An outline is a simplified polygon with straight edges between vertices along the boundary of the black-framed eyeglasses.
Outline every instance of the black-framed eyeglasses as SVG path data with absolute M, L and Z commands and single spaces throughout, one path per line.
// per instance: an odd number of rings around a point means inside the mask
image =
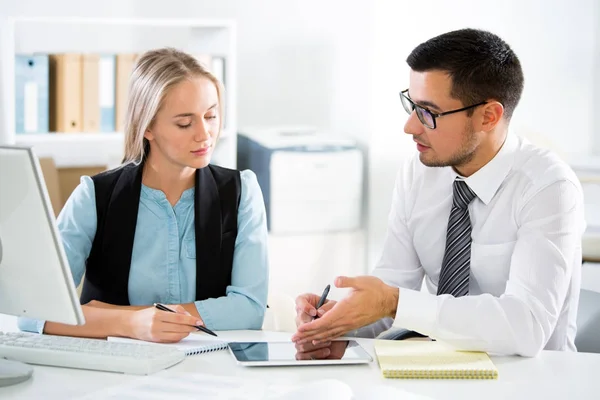
M 443 116 L 464 111 L 487 103 L 487 101 L 483 101 L 479 103 L 458 109 L 453 110 L 440 113 L 436 113 L 413 102 L 407 95 L 409 89 L 407 89 L 400 92 L 400 98 L 404 109 L 409 115 L 416 110 L 417 117 L 424 126 L 430 129 L 436 129 L 436 119 Z

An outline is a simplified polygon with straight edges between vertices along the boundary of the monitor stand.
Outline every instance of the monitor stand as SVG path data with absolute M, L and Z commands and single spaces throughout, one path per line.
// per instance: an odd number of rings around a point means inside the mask
M 20 362 L 9 360 L 4 359 L 0 359 L 0 387 L 13 385 L 27 380 L 32 376 L 33 372 L 33 368 L 26 364 Z
M 26 364 L 19 362 L 15 361 L 7 360 L 0 358 L 0 387 L 13 385 L 21 382 L 25 381 L 31 377 L 33 373 L 33 368 Z M 0 239 L 0 263 L 2 260 L 2 243 Z

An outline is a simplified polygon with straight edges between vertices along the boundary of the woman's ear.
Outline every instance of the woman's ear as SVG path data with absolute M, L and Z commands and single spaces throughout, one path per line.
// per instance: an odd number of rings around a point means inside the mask
M 150 141 L 151 140 L 155 139 L 154 138 L 152 131 L 149 129 L 147 129 L 144 134 L 144 138 Z

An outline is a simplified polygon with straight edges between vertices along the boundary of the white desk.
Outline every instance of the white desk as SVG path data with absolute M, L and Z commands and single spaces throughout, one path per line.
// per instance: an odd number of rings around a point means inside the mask
M 435 399 L 500 399 L 504 400 L 535 399 L 558 399 L 563 400 L 600 398 L 600 354 L 570 353 L 545 351 L 538 358 L 530 359 L 515 357 L 492 357 L 499 370 L 499 380 L 492 381 L 457 380 L 453 381 L 433 380 L 396 380 L 383 378 L 376 361 L 368 365 L 344 366 L 284 367 L 255 368 L 237 366 L 227 350 L 189 357 L 181 363 L 158 374 L 163 375 L 190 373 L 203 373 L 250 378 L 270 383 L 295 384 L 304 382 L 308 384 L 316 379 L 333 378 L 346 382 L 355 390 L 364 385 L 392 385 L 412 393 L 425 395 Z M 33 379 L 11 387 L 0 388 L 0 399 L 65 399 L 135 380 L 137 376 L 49 367 L 35 366 Z M 235 338 L 239 340 L 287 340 L 291 335 L 287 333 L 252 331 L 239 332 L 223 332 L 220 336 L 226 339 Z M 374 356 L 372 340 L 360 339 L 361 344 Z

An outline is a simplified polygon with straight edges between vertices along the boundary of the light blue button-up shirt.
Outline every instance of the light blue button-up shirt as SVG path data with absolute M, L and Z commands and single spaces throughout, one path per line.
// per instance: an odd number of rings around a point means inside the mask
M 158 302 L 168 304 L 181 304 L 194 302 L 199 313 L 208 328 L 215 330 L 261 329 L 266 306 L 268 287 L 268 267 L 266 214 L 262 194 L 254 173 L 247 170 L 241 172 L 241 198 L 238 213 L 238 230 L 233 259 L 231 283 L 226 289 L 226 296 L 199 301 L 195 301 L 196 281 L 196 265 L 194 195 L 194 187 L 185 191 L 175 206 L 171 206 L 163 192 L 142 185 L 128 286 L 130 305 L 148 305 Z M 66 203 L 57 220 L 57 224 L 69 263 L 75 284 L 79 285 L 85 272 L 86 264 L 96 232 L 97 220 L 94 183 L 90 177 L 85 175 Z M 44 322 L 20 317 L 19 326 L 22 330 L 43 333 Z

